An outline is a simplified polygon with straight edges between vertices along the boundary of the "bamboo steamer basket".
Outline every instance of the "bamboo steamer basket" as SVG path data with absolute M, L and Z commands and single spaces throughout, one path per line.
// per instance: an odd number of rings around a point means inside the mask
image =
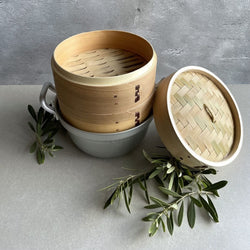
M 142 103 L 132 108 L 120 113 L 97 114 L 93 113 L 85 112 L 85 114 L 83 110 L 84 115 L 84 119 L 71 111 L 69 108 L 62 103 L 60 107 L 65 111 L 71 114 L 65 118 L 70 124 L 77 123 L 77 126 L 83 128 L 91 128 L 94 123 L 95 128 L 91 132 L 94 130 L 98 132 L 103 131 L 100 133 L 110 133 L 110 131 L 117 132 L 123 131 L 125 130 L 120 128 L 132 128 L 141 124 L 149 115 L 152 111 L 154 92 L 152 92 L 151 96 Z M 89 131 L 88 129 L 84 131 Z M 78 112 L 81 110 L 77 110 Z
M 153 109 L 156 127 L 163 143 L 171 154 L 187 166 L 194 167 L 203 165 L 217 167 L 223 166 L 232 162 L 238 154 L 242 145 L 243 135 L 243 131 L 242 122 L 239 110 L 235 101 L 229 90 L 221 80 L 211 72 L 203 68 L 194 66 L 189 66 L 181 69 L 168 77 L 161 80 L 157 88 Z
M 70 124 L 79 129 L 92 132 L 113 132 L 126 130 L 139 124 L 149 115 L 152 107 L 153 94 L 155 89 L 155 80 L 157 57 L 150 43 L 141 37 L 131 33 L 120 31 L 102 30 L 78 34 L 63 41 L 55 48 L 52 58 L 51 63 L 59 106 L 63 116 Z

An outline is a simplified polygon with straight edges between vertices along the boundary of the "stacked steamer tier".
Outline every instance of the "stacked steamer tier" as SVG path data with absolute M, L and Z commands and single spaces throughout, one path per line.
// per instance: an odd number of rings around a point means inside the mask
M 130 33 L 119 31 L 103 30 L 105 31 L 96 31 L 78 34 L 67 39 L 60 43 L 56 48 L 52 57 L 52 67 L 60 110 L 64 119 L 76 128 L 86 131 L 102 133 L 109 133 L 123 131 L 136 126 L 143 122 L 149 115 L 151 111 L 154 95 L 157 58 L 152 46 L 144 39 L 136 35 Z

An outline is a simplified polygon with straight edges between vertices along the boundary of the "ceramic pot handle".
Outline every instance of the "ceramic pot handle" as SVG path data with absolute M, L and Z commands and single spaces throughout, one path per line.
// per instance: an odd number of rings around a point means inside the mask
M 40 93 L 40 98 L 39 98 L 41 106 L 43 107 L 43 109 L 52 114 L 56 117 L 57 120 L 58 118 L 56 112 L 55 107 L 52 107 L 54 106 L 48 104 L 46 100 L 47 92 L 49 90 L 50 90 L 56 94 L 56 90 L 54 86 L 51 82 L 46 82 L 45 84 L 44 82 L 42 89 Z

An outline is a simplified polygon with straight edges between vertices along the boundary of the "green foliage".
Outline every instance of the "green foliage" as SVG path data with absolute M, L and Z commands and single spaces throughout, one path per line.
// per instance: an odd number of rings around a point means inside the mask
M 184 210 L 184 203 L 182 200 L 181 206 L 179 210 L 178 217 L 177 225 L 180 226 L 181 226 L 183 218 Z
M 217 170 L 203 166 L 192 168 L 184 165 L 176 159 L 170 156 L 159 156 L 151 157 L 143 150 L 144 157 L 153 165 L 150 170 L 140 174 L 132 175 L 122 178 L 118 178 L 118 182 L 112 184 L 104 189 L 109 190 L 114 189 L 111 195 L 106 202 L 104 206 L 104 209 L 113 204 L 117 198 L 121 198 L 122 194 L 128 212 L 131 213 L 130 204 L 132 199 L 133 189 L 133 185 L 138 185 L 145 195 L 145 200 L 148 204 L 143 208 L 154 211 L 147 214 L 142 220 L 151 223 L 148 233 L 152 237 L 161 227 L 164 233 L 167 228 L 170 235 L 172 235 L 174 231 L 174 226 L 175 222 L 173 218 L 177 217 L 176 224 L 180 227 L 182 224 L 184 213 L 184 204 L 187 203 L 187 219 L 190 227 L 193 228 L 195 224 L 196 216 L 195 208 L 204 209 L 214 222 L 218 222 L 218 215 L 211 198 L 219 195 L 217 190 L 223 188 L 227 183 L 227 181 L 220 181 L 213 184 L 209 180 L 205 175 L 215 175 Z M 148 180 L 152 180 L 150 183 L 154 180 L 164 198 L 160 198 L 155 196 L 149 196 L 147 184 Z
M 193 228 L 195 223 L 195 208 L 193 200 L 191 198 L 190 204 L 189 204 L 187 213 L 188 221 L 190 227 Z
M 54 156 L 54 152 L 55 152 L 62 149 L 62 147 L 58 145 L 55 145 L 55 141 L 54 137 L 60 128 L 60 124 L 59 121 L 57 121 L 53 115 L 45 111 L 44 111 L 42 107 L 39 108 L 38 112 L 36 112 L 32 106 L 28 104 L 28 111 L 32 118 L 34 123 L 30 122 L 28 122 L 28 124 L 34 135 L 35 139 L 35 140 L 30 147 L 30 153 L 35 153 L 36 155 L 36 159 L 38 164 L 42 164 L 44 163 L 46 154 L 48 154 L 52 157 Z

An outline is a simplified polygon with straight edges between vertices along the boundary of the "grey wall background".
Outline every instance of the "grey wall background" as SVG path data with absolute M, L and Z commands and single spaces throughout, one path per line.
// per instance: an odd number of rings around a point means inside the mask
M 50 59 L 54 49 L 59 42 L 72 35 L 83 32 L 101 29 L 114 29 L 123 30 L 135 33 L 144 37 L 151 42 L 158 56 L 157 81 L 181 67 L 189 65 L 197 65 L 205 67 L 212 71 L 226 83 L 250 83 L 250 0 L 205 0 L 182 0 L 178 1 L 172 0 L 132 0 L 61 0 L 0 0 L 0 84 L 41 84 L 46 81 L 53 81 L 50 65 Z

